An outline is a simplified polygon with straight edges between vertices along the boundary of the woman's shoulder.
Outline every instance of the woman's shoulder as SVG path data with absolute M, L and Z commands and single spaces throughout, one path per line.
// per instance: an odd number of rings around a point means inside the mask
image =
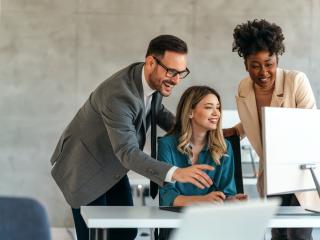
M 229 152 L 231 148 L 232 151 L 232 146 L 230 141 L 229 140 L 225 138 L 224 141 L 225 139 L 225 143 L 227 147 L 227 151 Z
M 225 143 L 227 146 L 231 146 L 231 144 L 229 140 L 225 138 L 224 139 Z
M 291 79 L 291 81 L 285 81 L 288 83 L 294 83 L 294 81 L 304 80 L 308 81 L 308 79 L 305 73 L 301 71 L 295 70 L 290 70 L 278 68 L 278 72 L 283 72 L 283 76 L 284 75 L 286 79 Z

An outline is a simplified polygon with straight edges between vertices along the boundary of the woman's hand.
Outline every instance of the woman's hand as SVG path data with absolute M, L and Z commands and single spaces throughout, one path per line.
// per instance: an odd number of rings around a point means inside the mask
M 214 191 L 212 192 L 211 192 L 206 195 L 204 195 L 204 197 L 206 202 L 219 203 L 223 203 L 223 202 L 226 198 L 225 194 L 223 192 L 219 191 Z
M 233 196 L 228 196 L 226 199 L 226 201 L 236 202 L 237 201 L 244 201 L 248 200 L 248 196 L 249 195 L 245 194 L 240 193 L 242 194 L 237 194 Z
M 247 194 L 239 193 L 241 194 L 236 194 L 235 196 L 237 200 L 244 201 L 248 200 L 248 195 Z

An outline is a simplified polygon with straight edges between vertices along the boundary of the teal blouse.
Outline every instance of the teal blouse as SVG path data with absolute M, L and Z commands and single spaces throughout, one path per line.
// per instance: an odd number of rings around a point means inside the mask
M 179 195 L 191 196 L 192 195 L 205 195 L 213 191 L 222 191 L 227 196 L 231 196 L 237 194 L 234 176 L 234 158 L 231 145 L 229 141 L 225 140 L 227 147 L 227 153 L 220 160 L 221 165 L 217 165 L 213 160 L 207 146 L 199 153 L 197 164 L 207 164 L 213 166 L 215 169 L 211 171 L 205 170 L 209 177 L 213 180 L 214 184 L 209 188 L 201 189 L 190 183 L 182 183 L 178 182 L 172 183 L 167 183 L 162 187 L 160 188 L 159 201 L 160 206 L 172 206 L 175 198 Z M 173 135 L 168 135 L 158 139 L 158 160 L 169 163 L 180 168 L 191 166 L 191 163 L 188 156 L 179 152 L 177 148 L 178 142 L 177 136 Z

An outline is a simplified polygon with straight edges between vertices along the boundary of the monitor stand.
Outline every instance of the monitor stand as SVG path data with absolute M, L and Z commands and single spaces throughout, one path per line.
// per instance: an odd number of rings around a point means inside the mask
M 280 216 L 300 216 L 307 215 L 316 216 L 320 216 L 320 212 L 314 210 L 306 209 L 303 208 L 299 206 L 284 206 L 280 208 L 279 207 L 277 214 L 275 215 Z
M 319 197 L 320 199 L 320 185 L 314 170 L 315 169 L 317 168 L 316 164 L 303 164 L 299 167 L 303 170 L 310 169 L 312 177 L 316 187 Z
M 317 166 L 316 164 L 302 164 L 300 167 L 300 169 L 305 170 L 309 169 L 311 173 L 312 177 L 316 187 L 317 193 L 318 191 L 318 193 L 320 199 L 320 186 L 319 181 L 314 170 L 315 168 L 316 170 Z M 319 209 L 305 209 L 308 211 L 319 213 L 320 213 L 320 206 Z

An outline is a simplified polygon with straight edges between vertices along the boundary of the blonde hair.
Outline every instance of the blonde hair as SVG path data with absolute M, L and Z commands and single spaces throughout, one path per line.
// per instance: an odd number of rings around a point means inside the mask
M 199 102 L 206 96 L 210 94 L 214 95 L 218 98 L 220 105 L 220 112 L 222 112 L 220 96 L 217 91 L 207 86 L 192 86 L 187 89 L 183 94 L 178 104 L 176 114 L 176 122 L 175 124 L 168 134 L 174 134 L 179 137 L 178 142 L 178 150 L 182 153 L 187 155 L 192 158 L 192 150 L 190 147 L 190 141 L 192 134 L 192 129 L 191 122 L 189 117 L 190 113 L 190 110 L 194 109 Z M 210 130 L 207 135 L 207 142 L 208 148 L 214 161 L 219 165 L 221 157 L 226 153 L 227 147 L 223 136 L 221 124 L 221 115 L 220 117 L 215 130 Z

